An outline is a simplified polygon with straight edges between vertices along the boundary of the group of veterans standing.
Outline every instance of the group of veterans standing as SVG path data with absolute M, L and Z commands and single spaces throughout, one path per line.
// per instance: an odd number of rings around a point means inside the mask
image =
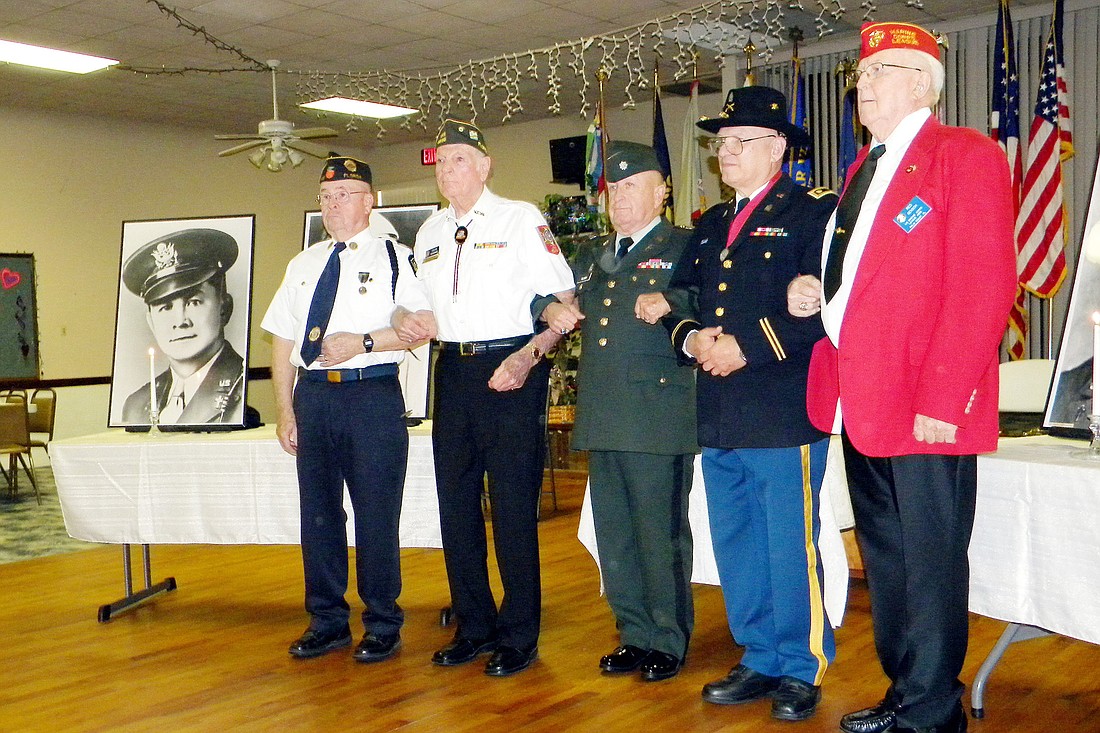
M 499 197 L 486 187 L 492 164 L 483 134 L 471 123 L 447 119 L 437 137 L 436 183 L 449 204 L 420 227 L 413 252 L 368 228 L 374 197 L 369 165 L 349 157 L 331 157 L 323 170 L 318 199 L 330 237 L 295 256 L 261 325 L 273 335 L 273 374 L 281 446 L 297 457 L 308 630 L 289 647 L 295 657 L 310 658 L 352 645 L 343 488 L 346 482 L 354 512 L 357 576 L 365 633 L 352 654 L 361 663 L 388 660 L 402 644 L 398 526 L 408 443 L 396 366 L 405 351 L 432 340 L 438 349 L 432 435 L 444 555 L 457 631 L 431 662 L 456 667 L 490 654 L 484 673 L 504 677 L 527 669 L 537 658 L 541 602 L 537 517 L 542 477 L 549 349 L 574 328 L 583 334 L 573 449 L 588 450 L 593 514 L 600 564 L 621 644 L 598 661 L 603 674 L 637 673 L 645 682 L 674 678 L 686 660 L 693 623 L 688 497 L 699 447 L 714 551 L 732 637 L 745 651 L 727 676 L 703 686 L 704 701 L 733 705 L 770 697 L 772 717 L 796 722 L 814 715 L 835 649 L 818 549 L 820 494 L 830 434 L 839 434 L 869 590 L 876 651 L 890 684 L 880 702 L 839 721 L 848 733 L 966 730 L 959 676 L 967 644 L 968 547 L 976 499 L 976 454 L 996 449 L 997 353 L 1016 282 L 1008 167 L 998 146 L 974 130 L 944 126 L 932 114 L 945 78 L 936 40 L 924 28 L 900 22 L 863 26 L 857 85 L 860 120 L 873 136 L 848 173 L 843 194 L 798 186 L 780 169 L 788 150 L 809 145 L 808 134 L 790 123 L 784 95 L 760 85 L 731 89 L 719 116 L 701 121 L 733 198 L 706 211 L 692 232 L 672 227 L 662 216 L 667 184 L 653 149 L 633 142 L 611 142 L 605 168 L 613 233 L 568 263 L 535 206 Z M 487 484 L 503 598 L 498 606 L 490 587 L 481 496 Z

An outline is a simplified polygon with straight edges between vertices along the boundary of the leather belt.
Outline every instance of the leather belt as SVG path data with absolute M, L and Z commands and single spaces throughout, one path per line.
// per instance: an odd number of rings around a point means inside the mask
M 519 336 L 493 340 L 469 342 L 451 342 L 443 341 L 439 342 L 440 349 L 445 352 L 456 353 L 461 356 L 471 356 L 480 355 L 499 350 L 514 350 L 530 342 L 531 334 Z
M 399 366 L 395 363 L 386 363 L 355 369 L 323 370 L 312 370 L 301 368 L 297 369 L 299 378 L 307 381 L 337 383 L 350 382 L 389 376 L 397 376 Z

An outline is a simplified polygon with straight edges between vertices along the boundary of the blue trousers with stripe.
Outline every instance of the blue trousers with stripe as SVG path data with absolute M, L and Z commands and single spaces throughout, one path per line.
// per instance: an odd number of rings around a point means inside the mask
M 828 438 L 809 445 L 782 448 L 702 449 L 702 463 L 712 540 L 731 632 L 736 642 L 746 647 L 741 663 L 753 670 L 772 677 L 788 676 L 819 685 L 829 663 L 835 658 L 834 635 L 823 608 L 823 570 L 817 547 L 819 532 L 819 495 L 828 448 Z

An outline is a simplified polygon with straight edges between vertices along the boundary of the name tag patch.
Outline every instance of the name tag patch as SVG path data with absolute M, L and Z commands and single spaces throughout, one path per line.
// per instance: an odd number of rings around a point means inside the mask
M 637 265 L 637 269 L 653 269 L 670 270 L 674 268 L 674 263 L 670 261 L 665 261 L 659 258 L 653 258 L 641 262 Z
M 788 233 L 784 227 L 766 227 L 762 226 L 757 228 L 750 233 L 750 236 L 763 237 L 787 237 Z
M 932 210 L 928 204 L 918 197 L 914 197 L 894 218 L 895 223 L 906 233 L 910 233 L 923 219 Z
M 505 241 L 499 241 L 495 242 L 482 242 L 474 244 L 474 249 L 501 249 L 506 248 L 508 243 Z
M 426 263 L 438 258 L 439 254 L 439 247 L 437 246 L 429 249 L 426 253 L 424 258 L 423 263 Z

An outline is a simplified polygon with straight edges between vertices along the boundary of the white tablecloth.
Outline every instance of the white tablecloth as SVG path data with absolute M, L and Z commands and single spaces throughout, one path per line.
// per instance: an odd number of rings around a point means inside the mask
M 979 457 L 976 520 L 969 552 L 971 572 L 969 610 L 999 620 L 1031 625 L 1090 642 L 1100 643 L 1100 461 L 1089 461 L 1071 455 L 1088 447 L 1084 442 L 1045 437 L 1002 439 L 997 453 Z
M 852 527 L 851 511 L 844 474 L 842 450 L 839 437 L 834 437 L 830 443 L 828 459 L 821 492 L 819 549 L 825 577 L 824 594 L 825 607 L 832 625 L 837 628 L 841 623 L 846 605 L 848 585 L 848 563 L 838 527 Z M 689 519 L 693 540 L 692 582 L 719 585 L 719 579 L 713 551 L 701 465 L 701 456 L 696 456 L 692 488 L 689 498 Z M 586 487 L 578 533 L 578 537 L 599 566 L 596 541 L 589 492 Z
M 152 435 L 117 430 L 50 443 L 51 460 L 68 533 L 75 538 L 98 542 L 142 544 L 198 543 L 223 544 L 298 544 L 300 540 L 298 489 L 294 458 L 280 449 L 273 424 L 258 429 L 216 433 L 167 433 Z M 430 430 L 430 423 L 410 429 L 410 445 L 400 529 L 400 542 L 403 547 L 441 547 Z M 345 510 L 351 517 L 350 503 L 345 491 Z M 353 542 L 352 523 L 348 521 L 349 543 Z

